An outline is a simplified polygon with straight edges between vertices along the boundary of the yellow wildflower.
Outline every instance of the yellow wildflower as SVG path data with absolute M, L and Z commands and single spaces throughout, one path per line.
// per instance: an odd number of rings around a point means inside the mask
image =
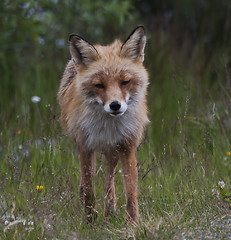
M 20 135 L 22 132 L 19 128 L 16 132 L 17 135 Z
M 41 184 L 40 186 L 38 185 L 37 184 L 36 189 L 39 193 L 40 192 L 43 190 L 43 186 Z
M 231 152 L 227 152 L 227 156 L 231 156 Z

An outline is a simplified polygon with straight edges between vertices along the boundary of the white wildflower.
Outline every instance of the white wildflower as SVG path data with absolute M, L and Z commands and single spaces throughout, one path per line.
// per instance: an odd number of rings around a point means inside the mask
M 21 150 L 23 149 L 23 146 L 22 145 L 18 145 L 18 149 Z
M 33 103 L 37 103 L 40 102 L 41 98 L 40 100 L 40 97 L 36 96 L 32 96 L 31 100 Z
M 225 188 L 225 184 L 224 181 L 220 181 L 219 180 L 218 185 L 221 189 Z

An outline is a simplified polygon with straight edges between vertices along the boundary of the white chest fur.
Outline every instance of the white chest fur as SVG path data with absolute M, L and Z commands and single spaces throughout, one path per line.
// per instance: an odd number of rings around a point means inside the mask
M 137 117 L 137 115 L 132 109 L 128 109 L 122 116 L 114 117 L 105 112 L 101 106 L 94 106 L 94 108 L 87 108 L 81 115 L 73 114 L 73 116 L 78 116 L 78 119 L 72 119 L 75 123 L 74 127 L 78 136 L 75 136 L 76 139 L 84 139 L 84 143 L 89 149 L 96 150 L 102 150 L 108 147 L 116 145 L 131 140 L 143 126 L 143 125 Z

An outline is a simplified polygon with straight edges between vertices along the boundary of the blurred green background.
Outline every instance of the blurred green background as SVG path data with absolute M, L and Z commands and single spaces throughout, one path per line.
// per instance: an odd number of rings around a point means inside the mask
M 17 98 L 26 98 L 36 94 L 42 97 L 44 101 L 53 102 L 64 66 L 69 57 L 68 44 L 68 37 L 70 33 L 78 33 L 93 43 L 109 44 L 115 37 L 125 40 L 132 29 L 139 24 L 143 24 L 147 28 L 148 40 L 146 51 L 146 65 L 150 73 L 150 82 L 157 82 L 161 85 L 169 79 L 168 73 L 161 76 L 163 69 L 172 67 L 172 70 L 180 69 L 182 71 L 188 69 L 192 75 L 192 82 L 200 82 L 197 75 L 208 74 L 207 81 L 200 84 L 209 88 L 217 88 L 217 72 L 225 66 L 230 67 L 231 17 L 231 5 L 229 0 L 180 0 L 176 1 L 166 0 L 160 1 L 142 0 L 128 0 L 122 1 L 118 0 L 108 1 L 100 0 L 94 1 L 86 0 L 82 1 L 76 0 L 45 0 L 35 1 L 16 0 L 12 1 L 2 0 L 0 4 L 0 36 L 0 61 L 1 83 L 0 93 L 1 107 L 8 106 L 9 103 L 13 104 Z M 220 79 L 223 83 L 228 79 Z
M 187 113 L 193 117 L 205 115 L 208 119 L 208 111 L 212 111 L 212 106 L 215 101 L 220 100 L 215 104 L 218 111 L 225 104 L 226 116 L 230 109 L 230 102 L 231 83 L 230 79 L 231 51 L 231 5 L 229 0 L 183 0 L 173 1 L 169 0 L 159 1 L 144 0 L 106 1 L 102 0 L 92 1 L 67 0 L 13 1 L 3 0 L 0 4 L 1 11 L 0 32 L 0 65 L 1 79 L 0 98 L 1 116 L 2 124 L 6 126 L 10 119 L 15 118 L 17 114 L 28 115 L 27 121 L 32 128 L 41 123 L 34 113 L 34 108 L 30 109 L 31 97 L 35 95 L 39 96 L 43 104 L 50 105 L 57 110 L 56 96 L 60 79 L 66 63 L 70 57 L 68 46 L 68 37 L 70 33 L 77 33 L 92 43 L 108 44 L 116 38 L 125 40 L 134 27 L 140 24 L 146 26 L 148 39 L 146 49 L 145 65 L 148 70 L 150 77 L 149 98 L 150 116 L 152 123 L 152 130 L 158 143 L 157 148 L 165 143 L 165 136 L 168 132 L 168 127 L 165 134 L 160 131 L 159 124 L 164 130 L 163 124 L 174 125 L 179 115 L 179 106 L 183 112 L 187 106 Z M 51 114 L 48 110 L 41 114 Z M 172 101 L 176 99 L 180 101 Z
M 137 154 L 139 173 L 139 201 L 141 220 L 140 227 L 132 233 L 136 239 L 194 239 L 202 239 L 206 236 L 220 239 L 230 236 L 230 227 L 226 228 L 223 222 L 230 213 L 230 194 L 231 158 L 227 154 L 231 148 L 231 0 L 126 0 L 98 1 L 82 0 L 0 0 L 0 190 L 0 230 L 5 229 L 7 224 L 17 219 L 34 222 L 33 232 L 28 224 L 16 224 L 6 231 L 0 231 L 0 238 L 13 239 L 59 238 L 66 239 L 67 234 L 78 236 L 82 234 L 84 239 L 91 235 L 93 239 L 102 239 L 106 236 L 110 239 L 128 239 L 131 233 L 127 229 L 122 220 L 124 215 L 124 197 L 120 172 L 117 172 L 116 188 L 118 201 L 118 218 L 109 223 L 103 220 L 103 186 L 105 171 L 102 156 L 98 156 L 96 176 L 95 180 L 99 219 L 94 229 L 96 233 L 95 238 L 88 225 L 84 225 L 82 208 L 78 196 L 79 169 L 74 142 L 65 136 L 59 124 L 59 108 L 56 98 L 60 80 L 65 66 L 70 57 L 68 46 L 68 38 L 70 33 L 77 33 L 92 43 L 108 44 L 118 37 L 123 41 L 137 25 L 143 24 L 147 30 L 147 40 L 145 60 L 144 64 L 149 72 L 150 80 L 148 99 L 150 124 Z M 223 180 L 226 185 L 225 190 L 220 189 L 216 182 Z M 41 101 L 35 104 L 31 101 L 31 96 L 39 96 Z M 41 193 L 36 192 L 36 184 L 45 186 Z M 213 193 L 219 190 L 217 198 Z

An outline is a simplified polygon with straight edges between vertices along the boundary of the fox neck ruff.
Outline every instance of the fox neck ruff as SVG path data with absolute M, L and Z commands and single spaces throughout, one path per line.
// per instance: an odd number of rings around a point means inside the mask
M 115 117 L 111 116 L 103 110 L 102 106 L 96 104 L 96 103 L 88 105 L 81 109 L 85 109 L 81 112 L 77 112 L 78 107 L 72 114 L 69 120 L 68 131 L 80 146 L 83 146 L 90 150 L 104 150 L 110 147 L 115 147 L 121 144 L 127 144 L 131 143 L 139 144 L 143 131 L 143 127 L 148 123 L 148 119 L 146 115 L 138 111 L 141 106 L 136 106 L 129 106 L 126 112 L 121 116 L 117 116 Z

